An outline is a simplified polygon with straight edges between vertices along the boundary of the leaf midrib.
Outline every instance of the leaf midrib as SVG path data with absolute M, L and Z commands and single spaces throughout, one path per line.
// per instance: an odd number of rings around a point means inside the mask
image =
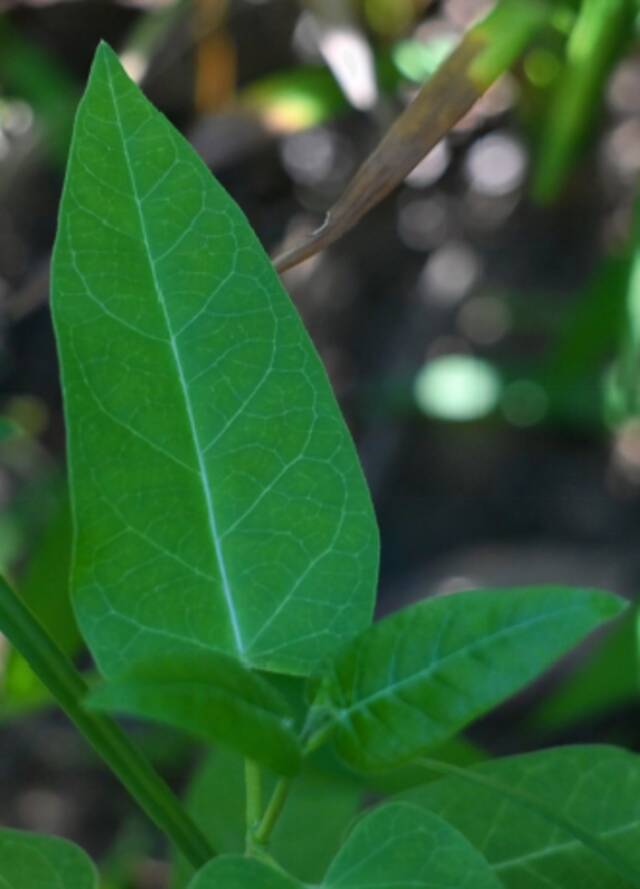
M 580 849 L 591 851 L 583 842 L 577 839 L 572 839 L 562 843 L 557 843 L 553 845 L 548 845 L 516 857 L 507 858 L 494 863 L 490 862 L 492 869 L 496 871 L 517 867 L 521 864 L 550 857 L 566 851 L 576 851 Z M 622 835 L 637 828 L 640 824 L 640 820 L 635 820 L 595 834 L 600 839 L 608 839 Z
M 108 85 L 125 162 L 129 178 L 150 273 L 158 303 L 161 309 L 167 332 L 167 337 L 175 364 L 197 463 L 212 541 L 220 575 L 223 594 L 227 608 L 236 648 L 239 655 L 244 655 L 245 648 L 238 616 L 236 609 L 218 528 L 217 521 L 201 444 L 192 408 L 183 367 L 170 322 L 163 289 L 157 276 L 142 207 L 128 151 L 112 77 L 109 67 L 105 66 Z

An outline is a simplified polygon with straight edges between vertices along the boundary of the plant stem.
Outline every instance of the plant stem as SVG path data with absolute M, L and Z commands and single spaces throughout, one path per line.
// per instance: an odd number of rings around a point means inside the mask
M 331 721 L 327 721 L 312 733 L 305 744 L 303 754 L 305 757 L 311 754 L 325 743 L 331 735 L 335 729 L 335 722 Z
M 246 815 L 246 851 L 249 855 L 253 849 L 254 841 L 254 835 L 260 823 L 262 812 L 262 797 L 261 774 L 259 766 L 253 760 L 245 758 Z
M 273 830 L 281 813 L 287 798 L 291 784 L 291 780 L 286 778 L 281 778 L 276 785 L 261 822 L 254 835 L 255 842 L 261 846 L 267 846 Z
M 531 190 L 534 200 L 541 204 L 548 204 L 557 196 L 585 144 L 604 103 L 603 97 L 608 76 L 624 45 L 631 40 L 634 30 L 633 21 L 637 11 L 633 0 L 583 0 L 568 42 L 564 67 L 551 96 L 535 159 Z
M 85 681 L 25 604 L 0 576 L 0 630 L 28 662 L 34 672 L 56 699 L 60 706 L 149 817 L 168 837 L 194 868 L 202 867 L 215 853 L 208 841 L 183 808 L 178 799 L 148 761 L 113 720 L 106 716 L 83 709 L 82 702 L 88 691 Z

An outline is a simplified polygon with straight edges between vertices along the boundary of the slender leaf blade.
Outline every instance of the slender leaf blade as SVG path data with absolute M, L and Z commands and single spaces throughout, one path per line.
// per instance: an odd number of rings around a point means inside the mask
M 57 838 L 3 828 L 0 832 L 0 885 L 5 889 L 34 889 L 34 887 L 64 887 L 64 889 L 97 889 L 98 885 L 96 870 L 87 855 L 79 848 L 68 841 Z
M 184 140 L 127 77 L 114 54 L 104 44 L 99 48 L 77 119 L 62 203 L 53 270 L 53 308 L 65 393 L 71 492 L 76 531 L 72 582 L 79 623 L 102 672 L 114 677 L 131 660 L 198 646 L 232 654 L 251 666 L 304 675 L 371 620 L 377 569 L 377 532 L 368 494 L 350 437 L 340 416 L 325 373 L 297 315 L 243 215 Z
M 511 590 L 473 591 L 425 601 L 381 621 L 357 638 L 333 661 L 320 692 L 317 707 L 326 707 L 335 725 L 334 736 L 338 752 L 347 763 L 362 770 L 382 770 L 400 765 L 458 732 L 464 726 L 524 686 L 600 623 L 618 615 L 625 606 L 617 597 L 597 591 L 555 587 L 536 587 Z
M 441 819 L 415 806 L 397 802 L 383 805 L 370 812 L 357 823 L 345 844 L 332 863 L 322 884 L 323 889 L 375 889 L 381 887 L 392 887 L 396 889 L 500 889 L 501 884 L 479 852 L 454 828 Z
M 556 79 L 555 88 L 548 101 L 548 112 L 543 122 L 533 173 L 531 190 L 533 198 L 541 204 L 549 203 L 557 197 L 571 171 L 578 166 L 577 161 L 599 116 L 611 70 L 619 59 L 633 32 L 633 22 L 637 12 L 637 5 L 631 0 L 583 0 L 567 44 L 565 64 Z
M 225 744 L 281 774 L 292 775 L 298 771 L 301 759 L 300 743 L 292 727 L 293 721 L 285 701 L 262 677 L 248 670 L 228 656 L 215 652 L 196 652 L 176 658 L 157 657 L 147 661 L 134 663 L 124 674 L 95 688 L 87 698 L 88 705 L 95 709 L 119 712 L 154 720 L 188 731 L 205 740 Z
M 484 778 L 541 800 L 547 808 L 594 835 L 614 853 L 638 870 L 638 881 L 632 883 L 617 873 L 579 840 L 534 810 L 500 794 L 499 790 L 469 782 L 462 777 L 449 777 L 403 794 L 402 799 L 424 806 L 457 827 L 485 857 L 508 889 L 562 889 L 579 886 L 583 889 L 625 889 L 640 884 L 640 757 L 626 750 L 604 746 L 577 746 L 546 750 L 480 764 L 469 770 Z

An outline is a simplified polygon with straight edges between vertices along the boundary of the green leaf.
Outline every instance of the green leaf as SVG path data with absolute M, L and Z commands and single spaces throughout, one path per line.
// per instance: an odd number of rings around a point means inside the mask
M 226 855 L 212 860 L 199 872 L 189 884 L 188 889 L 303 889 L 302 884 L 269 866 L 255 859 Z
M 328 708 L 338 752 L 351 766 L 365 770 L 380 770 L 396 766 L 443 742 L 473 720 L 521 688 L 595 627 L 620 613 L 624 607 L 620 599 L 602 592 L 558 587 L 540 587 L 507 590 L 473 591 L 425 601 L 381 621 L 348 645 L 332 664 L 318 696 L 318 708 Z
M 559 748 L 508 758 L 474 766 L 470 771 L 487 780 L 541 800 L 549 811 L 573 822 L 599 839 L 612 854 L 621 857 L 638 871 L 638 877 L 633 883 L 619 875 L 596 854 L 579 840 L 528 805 L 506 797 L 489 786 L 480 786 L 461 777 L 449 777 L 405 793 L 403 799 L 426 807 L 457 827 L 485 857 L 508 889 L 623 889 L 640 885 L 640 760 L 638 756 L 622 749 L 604 746 Z
M 323 769 L 323 760 L 316 756 L 304 763 L 302 772 L 292 785 L 286 804 L 272 834 L 269 846 L 270 851 L 279 864 L 297 878 L 309 883 L 319 883 L 343 839 L 360 805 L 362 791 L 357 782 Z M 187 794 L 187 809 L 215 847 L 225 853 L 243 853 L 245 845 L 246 819 L 244 797 L 244 764 L 240 755 L 221 749 L 213 752 L 196 772 Z M 275 786 L 275 777 L 265 773 L 263 781 L 263 799 L 269 799 Z M 184 886 L 184 863 L 179 863 L 173 885 L 175 889 Z
M 439 779 L 441 775 L 420 762 L 413 761 L 408 764 L 394 770 L 382 772 L 370 772 L 359 776 L 368 789 L 386 795 L 397 794 L 414 787 L 425 784 L 429 781 Z M 429 753 L 430 757 L 442 762 L 463 767 L 477 764 L 488 759 L 489 755 L 486 751 L 469 741 L 463 736 L 451 737 Z
M 102 672 L 113 677 L 132 660 L 177 653 L 194 645 L 234 655 L 248 666 L 304 675 L 370 622 L 377 572 L 377 533 L 369 497 L 350 437 L 339 413 L 324 370 L 293 307 L 244 216 L 184 140 L 126 76 L 113 52 L 101 45 L 78 113 L 63 199 L 53 269 L 53 307 L 64 385 L 71 490 L 76 531 L 72 580 L 79 623 Z
M 132 664 L 128 670 L 116 678 L 95 688 L 87 698 L 87 704 L 95 709 L 125 713 L 165 723 L 188 731 L 205 740 L 226 744 L 279 773 L 289 775 L 296 774 L 300 765 L 301 753 L 298 739 L 291 727 L 292 719 L 286 702 L 266 681 L 226 655 L 215 652 L 194 651 L 188 656 L 182 652 L 179 657 L 158 657 Z
M 500 889 L 501 884 L 482 857 L 459 832 L 441 819 L 414 806 L 403 803 L 389 803 L 373 810 L 358 822 L 345 844 L 331 865 L 322 885 L 326 889 L 380 889 L 385 886 L 399 889 Z
M 47 889 L 55 887 L 64 887 L 64 889 L 98 889 L 97 874 L 91 861 L 81 849 L 71 843 L 61 839 L 2 828 L 0 832 L 0 886 L 4 889 Z

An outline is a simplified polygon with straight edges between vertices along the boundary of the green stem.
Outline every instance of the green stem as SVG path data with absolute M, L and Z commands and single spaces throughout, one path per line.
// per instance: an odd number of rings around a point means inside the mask
M 550 203 L 557 196 L 586 142 L 603 104 L 603 96 L 609 74 L 623 47 L 633 34 L 633 20 L 637 10 L 632 0 L 583 0 L 568 43 L 564 67 L 551 97 L 535 160 L 531 189 L 534 200 L 541 204 Z
M 169 838 L 194 868 L 202 867 L 215 853 L 208 841 L 193 822 L 171 790 L 147 760 L 111 718 L 84 709 L 82 703 L 88 691 L 85 681 L 24 603 L 0 576 L 0 630 L 29 663 L 33 671 L 54 696 L 64 711 L 149 817 Z
M 247 854 L 251 854 L 254 843 L 254 835 L 260 823 L 262 812 L 262 797 L 261 774 L 259 766 L 252 760 L 245 758 L 246 815 L 246 850 Z
M 547 805 L 535 796 L 514 787 L 505 785 L 486 777 L 474 768 L 464 768 L 422 756 L 418 761 L 435 772 L 456 777 L 474 784 L 482 786 L 510 800 L 534 813 L 555 827 L 558 827 L 581 842 L 627 880 L 633 886 L 640 889 L 640 873 L 633 865 L 606 844 L 602 842 L 598 836 L 582 828 L 578 824 L 558 813 L 557 809 Z
M 331 720 L 324 723 L 309 736 L 304 747 L 303 755 L 306 757 L 325 744 L 335 729 L 335 722 Z
M 281 813 L 287 799 L 291 784 L 291 779 L 281 778 L 276 785 L 261 822 L 254 835 L 255 842 L 261 846 L 266 847 L 270 839 L 273 830 Z

